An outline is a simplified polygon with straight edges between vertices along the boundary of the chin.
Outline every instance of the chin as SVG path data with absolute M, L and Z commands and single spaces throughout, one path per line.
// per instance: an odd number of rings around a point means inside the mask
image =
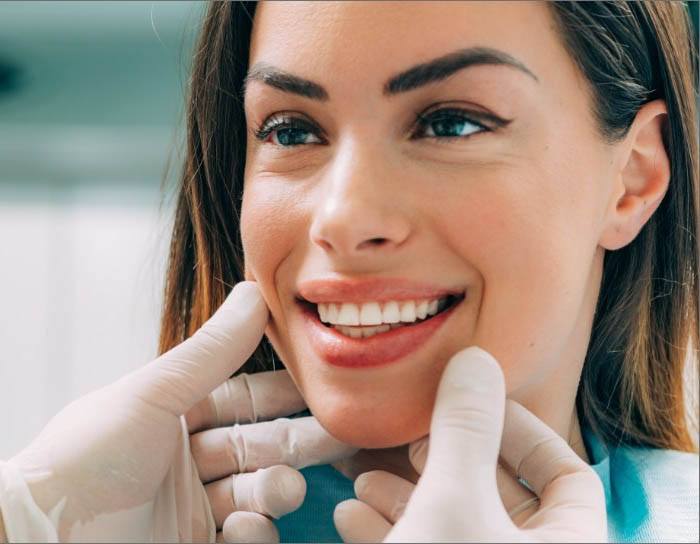
M 315 402 L 309 401 L 310 410 L 327 432 L 337 439 L 356 448 L 369 449 L 391 448 L 415 441 L 429 433 L 431 409 L 423 409 L 415 403 L 411 406 L 397 406 L 390 402 L 384 402 L 381 406 L 365 404 L 361 405 L 356 401 L 330 403 L 326 397 Z

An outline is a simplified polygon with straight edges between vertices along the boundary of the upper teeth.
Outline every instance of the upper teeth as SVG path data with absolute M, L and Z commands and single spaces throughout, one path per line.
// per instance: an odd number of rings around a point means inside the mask
M 383 303 L 375 302 L 366 302 L 361 304 L 347 303 L 319 303 L 317 307 L 321 322 L 339 325 L 377 325 L 404 322 L 413 322 L 417 319 L 424 319 L 427 315 L 433 316 L 446 305 L 447 297 L 429 300 L 407 301 L 388 301 Z

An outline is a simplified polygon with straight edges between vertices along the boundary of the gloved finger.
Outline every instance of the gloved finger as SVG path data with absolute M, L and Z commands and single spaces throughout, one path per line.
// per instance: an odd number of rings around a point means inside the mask
M 517 480 L 509 471 L 498 463 L 496 475 L 497 485 L 504 508 L 517 527 L 521 522 L 530 517 L 539 506 L 539 500 L 537 496 L 520 483 Z
M 373 470 L 362 474 L 355 480 L 354 490 L 358 499 L 370 506 L 391 523 L 396 523 L 403 513 L 407 503 L 415 487 L 413 483 L 387 471 L 379 470 Z
M 306 483 L 302 473 L 286 465 L 277 465 L 250 473 L 237 474 L 206 484 L 205 488 L 216 524 L 217 528 L 221 528 L 226 518 L 234 511 L 246 511 L 259 513 L 276 519 L 299 508 L 303 502 L 306 492 Z
M 601 481 L 591 467 L 574 452 L 563 438 L 533 414 L 515 401 L 509 400 L 507 404 L 507 414 L 504 429 L 501 456 L 519 478 L 524 479 L 541 500 L 540 510 L 526 523 L 525 527 L 535 527 L 554 523 L 558 526 L 571 522 L 598 529 L 601 534 L 606 531 L 605 497 Z
M 350 499 L 340 503 L 335 507 L 333 517 L 336 529 L 344 542 L 351 543 L 382 542 L 393 526 L 380 513 L 364 502 L 354 499 Z
M 429 435 L 410 443 L 408 450 L 408 454 L 410 462 L 418 474 L 422 474 L 425 464 L 427 458 L 429 442 Z
M 241 374 L 230 379 L 219 386 L 203 400 L 196 404 L 186 415 L 189 433 L 211 428 L 238 423 L 248 423 L 288 416 L 300 412 L 306 408 L 305 402 L 286 369 L 276 371 L 270 371 L 251 374 Z
M 147 401 L 177 416 L 182 415 L 207 396 L 213 389 L 224 381 L 247 361 L 261 340 L 269 315 L 266 304 L 255 282 L 245 281 L 237 284 L 220 307 L 202 326 L 194 335 L 148 364 L 126 377 L 128 389 Z
M 439 383 L 430 428 L 430 446 L 423 473 L 406 507 L 406 515 L 402 519 L 420 519 L 427 512 L 442 519 L 433 519 L 434 523 L 447 522 L 460 512 L 489 512 L 489 522 L 505 527 L 512 523 L 505 510 L 499 496 L 495 478 L 505 409 L 505 384 L 500 365 L 488 352 L 475 346 L 459 351 L 446 365 Z M 482 534 L 488 527 L 473 527 L 475 534 Z M 429 538 L 427 534 L 419 534 L 416 539 Z M 398 538 L 400 531 L 393 535 Z
M 228 516 L 224 522 L 222 532 L 223 542 L 230 543 L 250 543 L 254 544 L 277 543 L 281 540 L 278 530 L 272 521 L 268 518 L 258 513 L 242 511 L 237 511 Z
M 227 475 L 253 471 L 275 465 L 282 464 L 298 469 L 313 465 L 331 463 L 353 455 L 358 449 L 337 440 L 324 430 L 314 416 L 294 419 L 280 418 L 265 422 L 207 430 L 190 436 L 191 451 L 201 479 L 206 482 L 222 478 Z

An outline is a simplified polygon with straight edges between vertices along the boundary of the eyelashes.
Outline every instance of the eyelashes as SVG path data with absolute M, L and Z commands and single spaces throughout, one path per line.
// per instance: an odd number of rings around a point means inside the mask
M 425 113 L 421 113 L 416 116 L 415 127 L 410 139 L 430 138 L 442 143 L 448 143 L 457 140 L 464 140 L 483 132 L 490 132 L 507 125 L 511 122 L 486 112 L 480 112 L 451 107 L 445 107 Z M 288 115 L 275 115 L 253 131 L 257 140 L 267 143 L 269 135 L 276 136 L 279 143 L 268 142 L 277 147 L 288 148 L 312 144 L 317 145 L 325 142 L 321 141 L 310 142 L 297 138 L 305 133 L 310 134 L 317 138 L 324 138 L 323 131 L 313 123 L 301 117 Z M 460 129 L 465 127 L 477 129 L 467 134 L 447 135 L 438 134 L 455 128 Z M 432 135 L 425 134 L 432 131 Z

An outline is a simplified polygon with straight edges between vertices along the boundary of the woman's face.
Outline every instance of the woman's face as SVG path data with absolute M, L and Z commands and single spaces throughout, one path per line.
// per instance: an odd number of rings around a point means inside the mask
M 250 68 L 259 75 L 248 80 L 244 100 L 248 132 L 242 226 L 247 278 L 257 280 L 272 313 L 267 334 L 317 418 L 337 438 L 360 447 L 391 447 L 426 435 L 440 374 L 453 353 L 475 343 L 493 354 L 502 365 L 509 394 L 555 401 L 559 384 L 576 383 L 587 344 L 599 285 L 603 250 L 599 246 L 615 166 L 612 153 L 595 131 L 584 82 L 559 40 L 545 3 L 431 3 L 265 2 L 258 5 L 251 39 Z M 408 300 L 438 299 L 448 294 L 464 296 L 445 313 L 428 320 L 356 340 L 319 322 L 316 306 L 299 302 L 379 302 L 383 312 L 388 301 L 398 301 L 399 312 Z M 272 68 L 315 83 L 320 88 L 263 74 Z M 291 118 L 298 120 L 257 139 L 253 130 Z M 430 69 L 413 68 L 462 51 L 466 62 L 450 59 Z M 400 74 L 409 76 L 403 84 L 386 84 Z M 492 62 L 491 53 L 520 65 Z M 447 78 L 439 75 L 446 66 L 459 66 Z M 392 361 L 379 366 L 338 366 Z

